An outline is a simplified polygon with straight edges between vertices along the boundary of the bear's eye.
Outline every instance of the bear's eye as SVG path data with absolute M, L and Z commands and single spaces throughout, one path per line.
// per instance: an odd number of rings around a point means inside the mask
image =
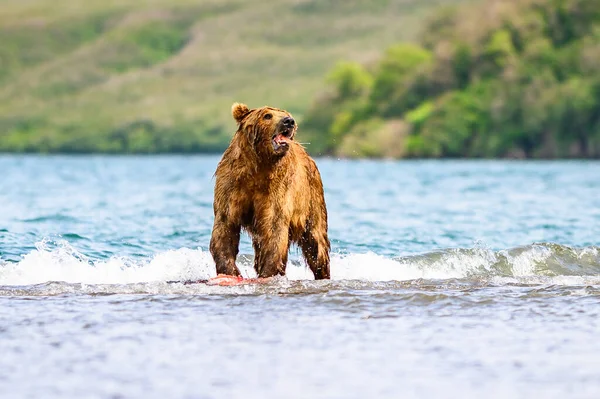
M 272 119 L 272 114 L 268 113 L 264 115 L 264 119 L 268 120 Z

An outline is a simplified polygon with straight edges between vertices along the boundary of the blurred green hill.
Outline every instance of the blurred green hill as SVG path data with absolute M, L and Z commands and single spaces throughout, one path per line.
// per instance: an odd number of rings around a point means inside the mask
M 0 151 L 79 152 L 207 152 L 221 150 L 226 146 L 235 127 L 229 112 L 232 101 L 243 101 L 252 106 L 272 105 L 288 109 L 301 118 L 324 81 L 323 76 L 340 58 L 366 64 L 379 57 L 383 49 L 398 41 L 414 39 L 420 30 L 423 19 L 434 8 L 449 1 L 437 0 L 254 0 L 155 0 L 145 1 L 123 0 L 3 0 L 0 9 Z M 325 150 L 327 137 L 314 136 L 316 145 Z
M 314 143 L 313 152 L 355 157 L 437 157 L 600 158 L 600 0 L 489 0 L 467 7 L 442 9 L 427 23 L 416 44 L 396 44 L 388 48 L 378 61 L 369 63 L 341 62 L 328 73 L 328 85 L 313 102 L 303 121 L 305 139 Z

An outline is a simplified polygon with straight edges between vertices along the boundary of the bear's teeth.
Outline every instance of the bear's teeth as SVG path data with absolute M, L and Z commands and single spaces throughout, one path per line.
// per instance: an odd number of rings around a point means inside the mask
M 283 134 L 279 134 L 275 136 L 274 141 L 278 144 L 287 143 L 287 139 Z

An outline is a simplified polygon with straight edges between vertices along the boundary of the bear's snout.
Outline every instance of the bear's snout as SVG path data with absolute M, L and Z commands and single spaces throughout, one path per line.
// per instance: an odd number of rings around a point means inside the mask
M 295 124 L 295 120 L 292 117 L 288 116 L 282 119 L 282 125 L 285 127 L 289 128 L 293 128 Z

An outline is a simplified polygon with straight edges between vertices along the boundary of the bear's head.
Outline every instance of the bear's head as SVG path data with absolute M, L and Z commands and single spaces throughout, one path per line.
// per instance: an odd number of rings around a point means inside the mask
M 297 125 L 291 114 L 284 110 L 265 106 L 260 108 L 250 109 L 244 104 L 234 103 L 232 107 L 232 114 L 238 125 L 238 132 L 246 136 L 250 143 L 260 155 L 278 158 L 285 155 L 289 150 L 295 134 L 297 130 Z

